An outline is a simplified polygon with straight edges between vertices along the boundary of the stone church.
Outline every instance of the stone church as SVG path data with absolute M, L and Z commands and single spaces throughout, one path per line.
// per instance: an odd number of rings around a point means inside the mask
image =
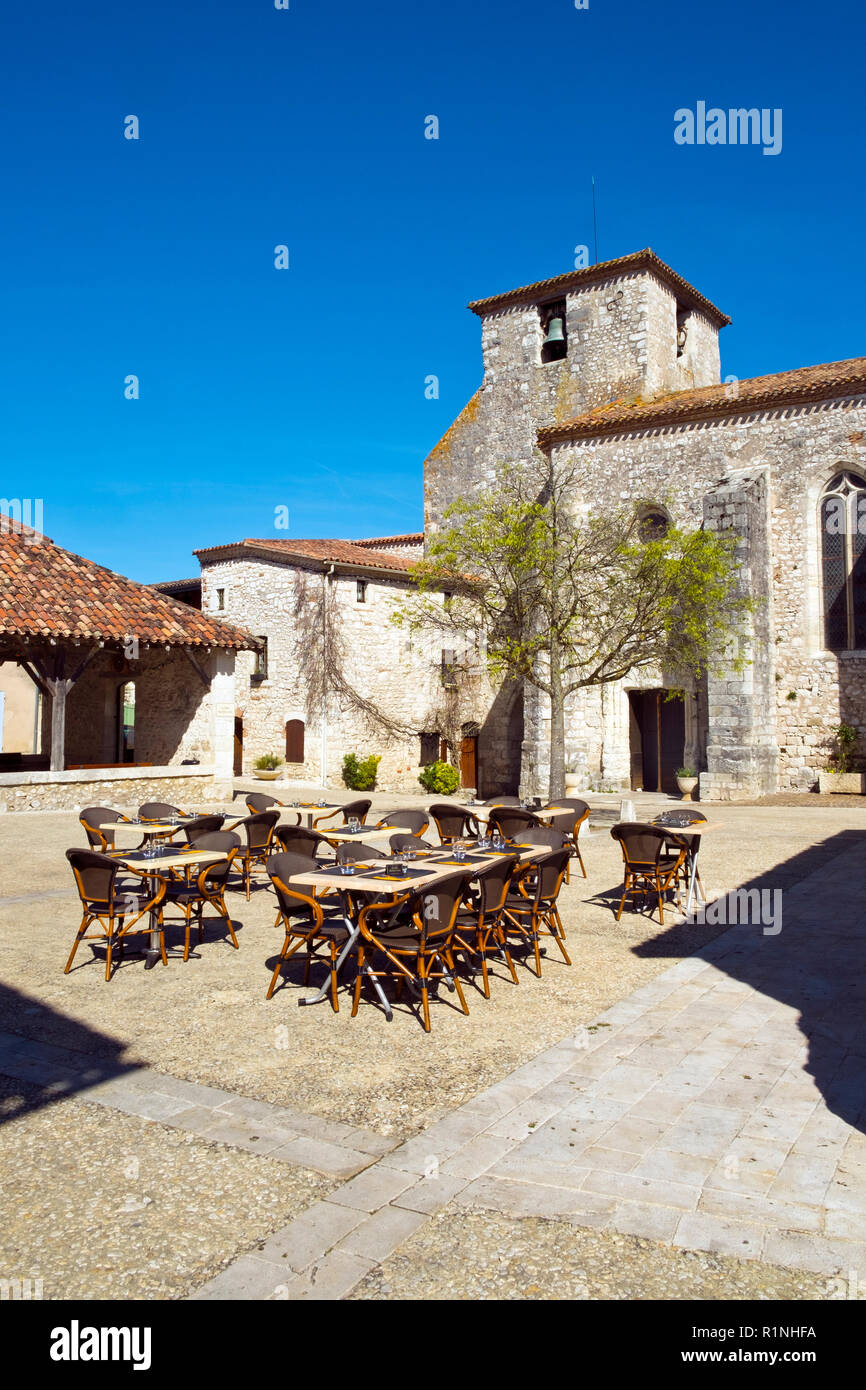
M 601 510 L 609 497 L 639 499 L 651 524 L 736 529 L 742 588 L 757 600 L 743 671 L 711 676 L 675 699 L 665 696 L 679 681 L 662 669 L 572 697 L 567 716 L 567 758 L 585 787 L 671 791 L 678 766 L 696 767 L 703 800 L 747 799 L 777 791 L 813 789 L 832 752 L 832 732 L 841 721 L 866 729 L 866 357 L 748 379 L 720 381 L 719 332 L 730 319 L 649 249 L 477 301 L 469 306 L 481 322 L 482 384 L 425 462 L 425 532 L 435 532 L 450 501 L 494 484 L 498 468 L 544 450 L 557 464 L 576 463 L 587 487 L 582 503 Z M 267 666 L 250 671 L 250 692 L 238 710 L 243 760 L 286 742 L 290 775 L 337 779 L 343 752 L 381 752 L 380 786 L 417 790 L 417 767 L 448 745 L 465 781 L 481 793 L 545 790 L 547 775 L 546 698 L 510 683 L 494 690 L 476 665 L 464 707 L 443 712 L 442 689 L 458 655 L 416 645 L 390 623 L 390 613 L 406 594 L 422 536 L 346 541 L 248 540 L 202 552 L 201 602 L 266 640 Z M 316 651 L 315 629 L 327 607 L 343 634 L 343 664 L 334 689 L 311 702 L 297 643 Z M 391 730 L 364 722 L 364 700 L 395 716 Z

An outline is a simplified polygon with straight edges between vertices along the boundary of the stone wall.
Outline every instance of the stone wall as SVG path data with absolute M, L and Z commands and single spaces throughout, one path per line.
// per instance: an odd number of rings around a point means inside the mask
M 361 701 L 332 685 L 325 716 L 325 777 L 328 785 L 341 786 L 344 754 L 380 754 L 378 789 L 416 791 L 421 754 L 420 732 L 445 732 L 444 718 L 480 725 L 481 768 L 488 780 L 501 777 L 509 761 L 516 762 L 513 746 L 513 701 L 499 700 L 470 652 L 474 675 L 460 683 L 459 710 L 445 708 L 455 700 L 441 687 L 442 651 L 449 639 L 418 636 L 392 623 L 392 615 L 409 594 L 406 578 L 336 572 L 328 577 L 322 566 L 306 568 L 293 562 L 243 558 L 204 564 L 202 580 L 205 612 L 212 605 L 217 588 L 224 591 L 225 617 L 267 640 L 267 679 L 253 679 L 254 660 L 246 653 L 238 663 L 236 711 L 243 720 L 243 772 L 248 773 L 258 757 L 269 752 L 285 757 L 287 721 L 298 720 L 304 723 L 304 762 L 288 765 L 285 775 L 294 782 L 322 782 L 322 704 L 316 693 L 316 666 L 321 664 L 323 595 L 325 590 L 345 684 Z M 406 732 L 395 732 L 373 719 L 361 702 L 366 702 Z M 358 600 L 357 579 L 366 580 L 364 602 Z
M 108 806 L 133 815 L 144 802 L 163 801 L 188 809 L 196 810 L 232 799 L 232 781 L 215 776 L 213 768 L 170 769 L 155 768 L 127 772 L 122 769 L 106 769 L 102 771 L 56 773 L 0 774 L 0 812 L 78 810 L 92 805 Z

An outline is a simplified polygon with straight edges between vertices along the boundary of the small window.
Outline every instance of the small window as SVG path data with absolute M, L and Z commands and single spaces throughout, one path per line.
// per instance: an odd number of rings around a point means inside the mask
M 455 659 L 455 651 L 452 649 L 442 649 L 441 656 L 441 677 L 442 685 L 448 688 L 453 688 L 456 684 Z
M 440 742 L 440 735 L 437 731 L 420 734 L 420 765 L 424 766 L 437 761 L 439 756 Z
M 253 671 L 251 677 L 252 681 L 260 682 L 268 679 L 268 640 L 266 636 L 259 636 L 257 640 L 261 643 L 255 654 L 255 662 Z
M 676 319 L 676 353 L 678 359 L 685 354 L 691 315 L 691 310 L 678 304 Z
M 666 514 L 660 508 L 648 508 L 641 515 L 638 522 L 638 531 L 640 539 L 643 543 L 660 540 L 668 533 L 670 522 Z
M 366 603 L 367 581 L 363 580 L 357 580 L 356 585 L 356 598 L 358 603 Z
M 224 611 L 225 607 L 225 588 L 218 588 L 216 591 L 216 601 L 217 611 Z
M 541 360 L 544 364 L 564 359 L 567 355 L 566 300 L 558 300 L 538 307 L 543 335 Z

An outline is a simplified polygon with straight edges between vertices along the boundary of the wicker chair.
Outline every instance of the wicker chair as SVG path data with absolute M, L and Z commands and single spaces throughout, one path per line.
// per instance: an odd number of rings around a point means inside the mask
M 272 997 L 284 965 L 301 947 L 306 947 L 304 986 L 308 985 L 312 961 L 323 959 L 316 954 L 320 947 L 326 947 L 329 954 L 331 1001 L 333 1012 L 339 1012 L 337 969 L 337 957 L 350 936 L 342 915 L 342 908 L 334 909 L 333 918 L 326 917 L 327 909 L 304 887 L 293 883 L 293 875 L 309 871 L 309 859 L 304 855 L 283 853 L 272 855 L 268 863 L 268 872 L 275 890 L 279 907 L 278 922 L 283 922 L 285 937 L 266 995 L 267 1000 Z
M 116 946 L 118 957 L 122 956 L 123 943 L 131 936 L 158 931 L 161 959 L 167 964 L 163 930 L 158 910 L 165 896 L 166 880 L 152 871 L 125 870 L 143 882 L 139 888 L 131 889 L 119 881 L 120 864 L 106 855 L 90 850 L 71 848 L 65 852 L 73 872 L 82 907 L 82 919 L 63 973 L 69 973 L 79 945 L 83 940 L 100 940 L 106 944 L 106 982 L 111 978 L 112 956 Z M 97 922 L 100 930 L 92 936 L 87 935 L 88 927 Z M 146 879 L 158 880 L 155 893 L 147 886 Z M 156 925 L 150 916 L 152 910 L 157 910 Z
M 188 814 L 176 806 L 162 802 L 154 802 L 141 805 L 138 814 L 140 819 L 146 821 L 158 821 L 166 817 L 184 816 Z
M 203 836 L 222 831 L 221 830 L 226 817 L 220 814 L 202 816 L 194 820 L 184 827 L 184 833 L 189 845 L 196 845 Z
M 436 848 L 431 842 L 427 841 L 416 835 L 404 833 L 396 833 L 389 838 L 389 847 L 393 855 L 404 850 L 432 850 Z
M 184 961 L 189 959 L 191 926 L 197 924 L 199 944 L 203 939 L 204 907 L 209 905 L 215 908 L 217 917 L 225 920 L 233 948 L 239 949 L 232 921 L 225 901 L 225 891 L 234 860 L 241 847 L 241 839 L 234 832 L 217 830 L 202 832 L 195 842 L 196 849 L 225 854 L 227 858 L 194 866 L 194 879 L 172 880 L 168 882 L 161 914 L 164 920 L 165 907 L 170 905 L 178 908 L 185 926 Z M 201 819 L 223 819 L 219 817 L 208 818 Z
M 382 850 L 356 841 L 339 843 L 336 850 L 336 859 L 338 864 L 346 864 L 363 862 L 369 859 L 383 859 L 388 857 Z
M 521 833 L 521 841 L 531 845 L 542 846 L 552 850 L 562 849 L 566 844 L 566 835 L 559 829 L 542 825 L 536 825 Z
M 85 831 L 91 849 L 104 853 L 115 850 L 116 825 L 120 823 L 129 823 L 129 818 L 122 813 L 111 808 L 97 806 L 84 808 L 79 815 L 79 819 Z
M 325 836 L 301 826 L 277 825 L 274 830 L 274 840 L 278 842 L 281 848 L 278 852 L 302 855 L 313 861 L 319 857 L 322 849 L 332 849 L 332 843 Z
M 246 793 L 245 798 L 245 803 L 250 814 L 255 814 L 278 808 L 283 809 L 287 805 L 271 795 L 260 793 Z M 297 827 L 301 825 L 302 816 L 300 810 L 294 823 Z
M 547 817 L 551 826 L 560 830 L 564 833 L 572 858 L 576 858 L 580 864 L 583 876 L 587 875 L 579 844 L 579 835 L 580 827 L 590 817 L 590 808 L 587 802 L 575 798 L 562 802 L 570 809 L 565 813 Z M 566 882 L 570 882 L 570 866 L 566 876 Z
M 523 839 L 524 832 L 540 824 L 537 818 L 533 813 L 516 808 L 505 807 L 492 809 L 488 818 L 488 832 L 492 835 L 498 831 L 505 840 Z
M 477 892 L 471 902 L 466 897 L 458 912 L 455 923 L 453 950 L 462 952 L 470 964 L 475 957 L 480 958 L 484 997 L 490 997 L 487 957 L 493 953 L 504 957 L 514 983 L 518 982 L 503 925 L 503 912 L 515 873 L 521 863 L 517 856 L 502 856 L 476 877 Z
M 466 886 L 473 874 L 456 874 L 418 891 L 389 897 L 381 902 L 369 902 L 359 913 L 358 971 L 355 982 L 352 1017 L 357 1013 L 364 976 L 372 978 L 395 975 L 399 986 L 407 982 L 421 994 L 423 1029 L 430 1032 L 429 983 L 443 978 L 456 991 L 464 1013 L 469 1012 L 463 992 L 455 971 L 452 949 L 454 926 Z M 385 958 L 388 968 L 374 969 L 370 962 L 378 956 Z M 395 922 L 395 913 L 402 909 L 402 915 Z
M 428 813 L 422 810 L 405 809 L 392 812 L 381 818 L 377 824 L 377 828 L 386 827 L 404 828 L 416 836 L 422 836 L 428 828 L 430 821 Z
M 569 860 L 569 851 L 565 847 L 546 855 L 537 862 L 523 865 L 515 877 L 515 890 L 509 893 L 504 906 L 503 928 L 509 934 L 515 934 L 534 950 L 536 976 L 541 976 L 539 936 L 551 936 L 555 940 L 567 964 L 572 965 L 565 946 L 565 931 L 559 915 L 557 903 Z
M 256 865 L 267 866 L 267 861 L 271 851 L 274 829 L 279 818 L 279 811 L 267 811 L 249 816 L 237 822 L 234 829 L 243 829 L 246 836 L 246 844 L 239 853 L 238 859 L 241 869 L 247 900 L 249 900 L 252 870 Z
M 350 818 L 356 818 L 360 824 L 366 824 L 366 817 L 372 804 L 370 799 L 360 799 L 327 812 L 321 816 L 314 819 L 313 824 L 313 830 L 321 823 L 332 821 L 338 815 L 342 817 L 341 824 L 347 825 Z
M 468 837 L 477 837 L 479 833 L 478 821 L 472 813 L 462 807 L 446 803 L 438 803 L 430 806 L 429 813 L 435 824 L 442 844 L 448 844 L 459 838 Z
M 613 825 L 610 835 L 620 843 L 624 864 L 624 882 L 622 896 L 615 920 L 620 921 L 626 897 L 642 896 L 645 901 L 651 892 L 657 899 L 660 921 L 664 926 L 663 898 L 666 892 L 679 889 L 683 866 L 687 858 L 687 848 L 682 840 L 672 844 L 672 832 L 658 826 L 636 822 Z

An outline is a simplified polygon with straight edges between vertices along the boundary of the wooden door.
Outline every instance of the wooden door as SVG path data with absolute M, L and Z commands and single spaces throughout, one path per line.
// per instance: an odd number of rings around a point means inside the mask
M 243 775 L 243 718 L 236 716 L 234 723 L 234 765 L 233 769 L 235 777 Z
M 675 772 L 683 765 L 685 734 L 685 710 L 683 700 L 680 696 L 665 700 L 665 692 L 659 692 L 659 781 L 661 790 L 670 793 L 678 793 Z
M 286 745 L 285 758 L 286 763 L 302 764 L 305 759 L 304 747 L 305 733 L 304 721 L 296 719 L 287 721 L 285 728 Z
M 478 788 L 477 774 L 478 770 L 478 758 L 477 754 L 478 742 L 478 735 L 467 737 L 463 737 L 461 741 L 460 769 L 461 775 L 461 783 L 462 787 Z

